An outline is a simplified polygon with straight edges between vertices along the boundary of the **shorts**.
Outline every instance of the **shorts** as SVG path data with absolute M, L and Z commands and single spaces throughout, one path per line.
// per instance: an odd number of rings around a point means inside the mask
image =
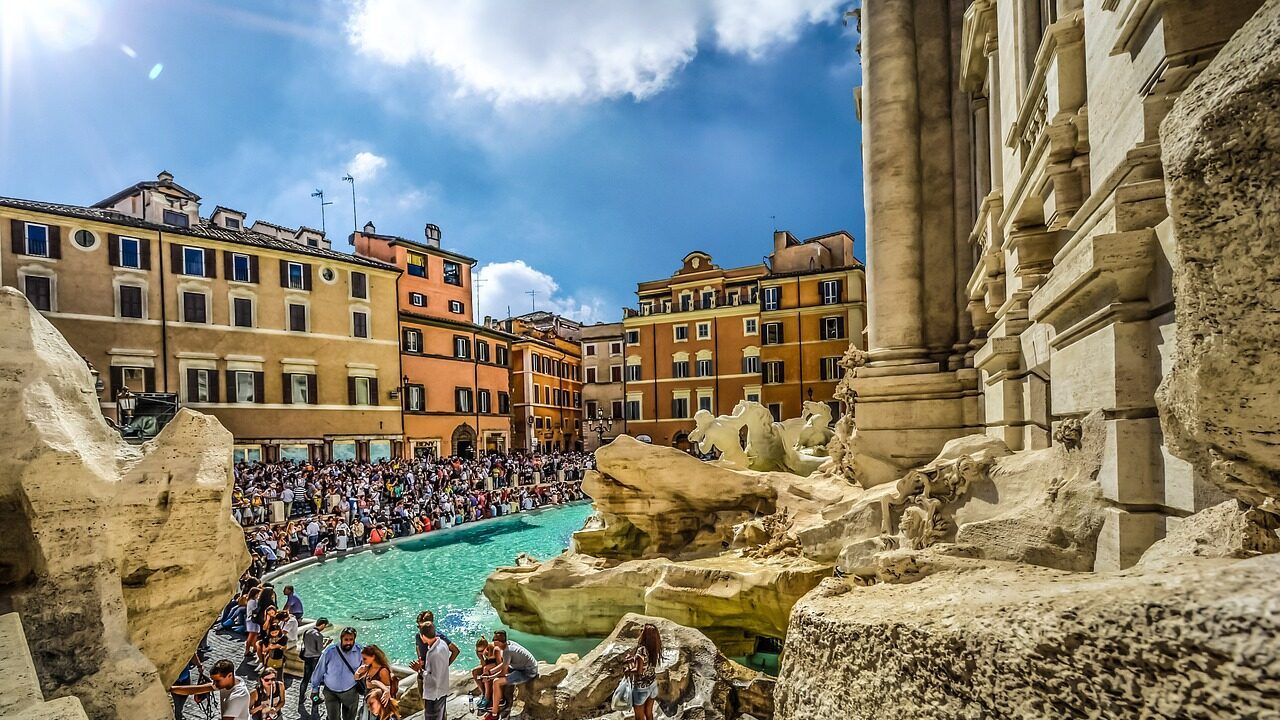
M 258 624 L 248 620 L 246 620 L 245 624 L 245 628 L 247 633 L 261 633 L 261 626 Z
M 518 686 L 538 677 L 539 676 L 535 667 L 527 670 L 517 669 L 510 669 L 506 677 L 507 684 L 513 686 Z
M 656 699 L 658 693 L 656 681 L 646 686 L 633 688 L 631 695 L 631 703 L 634 708 L 643 705 L 650 699 Z

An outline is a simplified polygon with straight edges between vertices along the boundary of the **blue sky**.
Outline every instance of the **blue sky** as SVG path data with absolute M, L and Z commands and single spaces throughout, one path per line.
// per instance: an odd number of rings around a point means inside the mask
M 326 0 L 319 2 L 176 0 L 4 0 L 0 5 L 0 194 L 86 204 L 166 168 L 211 207 L 223 204 L 279 224 L 320 226 L 315 188 L 327 191 L 329 233 L 342 248 L 351 226 L 350 186 L 339 179 L 350 170 L 357 178 L 359 223 L 373 220 L 380 231 L 418 239 L 426 221 L 442 226 L 445 246 L 480 260 L 482 312 L 528 311 L 530 288 L 539 291 L 539 305 L 590 321 L 617 319 L 620 306 L 632 304 L 635 282 L 668 276 L 688 251 L 701 248 L 725 266 L 757 262 L 767 253 L 774 225 L 805 237 L 843 228 L 853 232 L 863 255 L 862 179 L 852 89 L 859 81 L 854 38 L 840 18 L 851 3 L 837 0 L 475 0 Z

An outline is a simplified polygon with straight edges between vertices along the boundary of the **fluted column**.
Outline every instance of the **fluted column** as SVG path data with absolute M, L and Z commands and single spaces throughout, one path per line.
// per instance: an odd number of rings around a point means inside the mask
M 914 0 L 876 0 L 862 4 L 864 174 L 867 217 L 868 340 L 873 364 L 898 364 L 924 361 L 923 258 L 921 219 L 920 123 Z

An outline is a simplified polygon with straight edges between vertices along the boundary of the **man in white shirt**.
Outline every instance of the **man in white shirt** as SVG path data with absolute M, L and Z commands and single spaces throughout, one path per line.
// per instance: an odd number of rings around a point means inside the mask
M 235 675 L 233 662 L 224 659 L 216 662 L 210 672 L 211 682 L 184 686 L 175 685 L 170 689 L 175 695 L 190 696 L 206 695 L 216 690 L 220 698 L 220 717 L 224 720 L 250 720 L 250 708 L 251 692 L 246 682 Z
M 418 659 L 410 666 L 418 672 L 424 705 L 423 716 L 424 720 L 445 720 L 445 712 L 450 690 L 449 666 L 456 656 L 456 647 L 451 648 L 447 639 L 438 635 L 433 622 L 425 621 L 419 627 L 419 635 L 417 641 Z
M 306 527 L 306 534 L 308 538 L 310 552 L 314 553 L 318 543 L 320 531 L 320 526 L 316 519 L 312 518 Z

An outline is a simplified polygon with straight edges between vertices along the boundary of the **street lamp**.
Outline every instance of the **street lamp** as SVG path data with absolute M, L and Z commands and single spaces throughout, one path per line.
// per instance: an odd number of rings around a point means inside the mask
M 612 431 L 613 421 L 612 417 L 606 418 L 604 415 L 602 409 L 597 408 L 596 416 L 587 420 L 587 429 L 596 433 L 598 437 L 598 444 L 602 444 L 604 435 Z
M 527 420 L 529 428 L 528 432 L 529 442 L 529 450 L 530 454 L 534 454 L 534 439 L 533 430 L 535 422 L 534 417 L 531 415 Z
M 137 405 L 137 396 L 126 386 L 119 391 L 116 398 L 118 414 L 118 418 L 121 425 L 126 425 L 131 419 Z

